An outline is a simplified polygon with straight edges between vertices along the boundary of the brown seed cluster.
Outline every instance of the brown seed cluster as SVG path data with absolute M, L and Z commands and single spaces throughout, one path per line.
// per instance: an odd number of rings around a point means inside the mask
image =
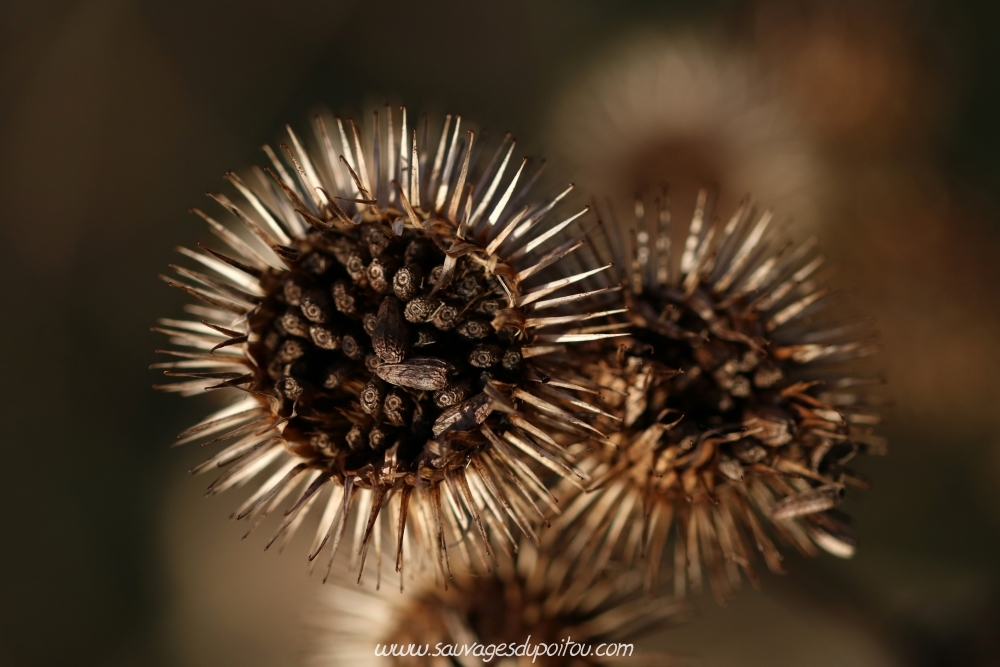
M 816 384 L 801 381 L 800 369 L 788 348 L 771 345 L 762 315 L 747 307 L 751 299 L 743 297 L 722 305 L 702 290 L 686 295 L 679 289 L 668 289 L 636 295 L 631 312 L 635 345 L 627 352 L 626 366 L 634 384 L 645 386 L 645 400 L 632 405 L 626 420 L 631 428 L 641 432 L 657 423 L 678 421 L 660 437 L 661 465 L 669 464 L 671 473 L 653 483 L 667 493 L 681 498 L 693 494 L 704 481 L 698 479 L 705 470 L 715 477 L 708 482 L 710 490 L 726 480 L 742 481 L 746 467 L 763 462 L 782 447 L 791 447 L 821 475 L 839 476 L 843 463 L 857 451 L 849 438 L 849 426 L 839 413 L 814 398 Z
M 812 255 L 812 243 L 796 248 L 770 231 L 771 213 L 755 218 L 748 201 L 730 218 L 708 222 L 708 196 L 702 192 L 686 236 L 674 240 L 669 207 L 664 199 L 636 202 L 636 220 L 623 245 L 607 244 L 625 270 L 621 273 L 630 335 L 615 359 L 596 349 L 588 371 L 596 381 L 616 391 L 609 395 L 610 409 L 621 418 L 621 429 L 610 437 L 616 446 L 594 445 L 585 464 L 596 493 L 576 496 L 567 512 L 555 521 L 555 535 L 584 572 L 598 571 L 612 561 L 646 558 L 647 588 L 657 589 L 662 561 L 672 559 L 675 594 L 701 586 L 706 573 L 718 598 L 726 599 L 740 583 L 742 573 L 755 582 L 754 552 L 759 552 L 771 570 L 781 571 L 781 557 L 771 537 L 772 532 L 808 555 L 820 548 L 844 558 L 854 554 L 855 542 L 847 517 L 836 509 L 848 486 L 868 486 L 848 465 L 860 453 L 881 453 L 885 442 L 870 431 L 879 418 L 871 409 L 877 399 L 857 390 L 879 380 L 855 375 L 842 364 L 875 351 L 861 320 L 835 321 L 824 315 L 828 290 L 814 276 L 823 259 Z
M 312 232 L 299 243 L 300 257 L 288 270 L 272 271 L 262 279 L 267 294 L 250 318 L 250 355 L 263 372 L 253 390 L 278 399 L 277 414 L 287 422 L 282 436 L 296 455 L 340 478 L 393 459 L 397 475 L 425 474 L 440 480 L 442 467 L 430 463 L 444 453 L 428 449 L 428 444 L 447 434 L 468 430 L 484 422 L 482 411 L 489 406 L 482 391 L 488 382 L 515 384 L 522 380 L 521 332 L 511 324 L 493 325 L 494 316 L 508 304 L 498 280 L 469 254 L 459 258 L 451 278 L 443 281 L 445 253 L 428 235 L 409 230 L 398 236 L 376 221 L 346 231 Z M 484 444 L 481 436 L 454 440 L 456 465 L 463 465 L 465 450 Z

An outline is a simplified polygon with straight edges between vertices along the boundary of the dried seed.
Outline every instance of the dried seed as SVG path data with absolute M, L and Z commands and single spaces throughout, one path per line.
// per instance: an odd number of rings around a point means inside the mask
M 353 315 L 357 313 L 357 299 L 350 285 L 346 281 L 340 280 L 335 282 L 332 288 L 332 293 L 335 306 L 338 311 L 347 315 Z
M 435 314 L 432 321 L 435 327 L 442 331 L 447 331 L 453 329 L 458 322 L 459 310 L 455 306 L 446 305 L 438 309 Z
M 319 324 L 325 323 L 331 319 L 333 313 L 329 298 L 323 291 L 310 289 L 302 294 L 300 301 L 300 308 L 304 316 L 310 321 Z
M 390 258 L 378 257 L 367 266 L 367 276 L 370 286 L 377 292 L 381 294 L 387 293 L 393 290 L 394 275 L 396 272 L 397 266 Z
M 431 299 L 424 297 L 417 297 L 408 302 L 404 310 L 404 317 L 409 322 L 417 324 L 425 322 L 431 317 L 440 305 L 440 301 L 436 299 Z
M 339 348 L 341 343 L 340 337 L 333 332 L 330 328 L 319 325 L 311 325 L 308 330 L 309 335 L 315 345 L 321 349 L 330 350 L 335 350 Z
M 372 337 L 373 348 L 380 358 L 389 363 L 402 362 L 409 350 L 408 330 L 399 300 L 392 296 L 388 296 L 383 301 L 379 308 Z
M 336 455 L 334 442 L 330 435 L 325 432 L 317 432 L 309 436 L 309 443 L 312 448 L 325 456 L 332 456 Z
M 375 371 L 383 362 L 376 354 L 371 354 L 371 353 L 365 356 L 365 366 L 366 370 L 370 373 L 374 373 Z
M 415 357 L 400 363 L 382 364 L 376 371 L 378 377 L 394 385 L 421 390 L 430 391 L 444 388 L 448 383 L 448 374 L 454 370 L 453 366 L 442 359 L 427 357 Z
M 495 365 L 500 362 L 502 355 L 501 349 L 497 345 L 488 344 L 486 345 L 477 345 L 469 355 L 469 363 L 474 366 L 480 368 L 488 368 Z
M 364 358 L 367 350 L 363 341 L 359 336 L 352 334 L 346 334 L 341 341 L 341 348 L 345 356 L 353 360 L 359 360 Z
M 391 239 L 384 231 L 373 225 L 368 225 L 364 232 L 364 240 L 372 257 L 376 257 L 382 254 L 389 247 Z
M 283 294 L 287 303 L 292 306 L 299 306 L 301 298 L 306 288 L 302 283 L 294 278 L 289 278 L 284 282 L 283 289 Z
M 466 399 L 470 390 L 469 383 L 462 382 L 450 385 L 434 392 L 434 404 L 441 408 L 447 408 L 456 405 Z
M 450 288 L 452 292 L 462 299 L 471 301 L 479 294 L 480 290 L 479 282 L 472 276 L 466 276 L 466 277 L 453 283 Z
M 491 315 L 502 309 L 503 305 L 499 300 L 491 299 L 480 301 L 476 309 L 479 312 Z
M 523 359 L 519 350 L 515 349 L 508 349 L 503 355 L 502 364 L 505 369 L 509 371 L 514 371 L 520 368 Z
M 281 345 L 277 351 L 276 355 L 276 359 L 284 363 L 288 363 L 304 355 L 306 351 L 305 345 L 299 339 L 286 339 Z
M 443 274 L 444 269 L 444 265 L 438 265 L 433 267 L 429 273 L 427 279 L 428 284 L 432 286 L 436 285 L 440 279 Z
M 393 278 L 392 285 L 395 295 L 400 299 L 404 301 L 409 301 L 415 297 L 420 287 L 423 277 L 423 272 L 421 268 L 418 264 L 408 264 L 396 272 Z
M 791 519 L 827 510 L 833 508 L 843 498 L 843 488 L 837 485 L 825 485 L 790 495 L 774 504 L 771 509 L 771 517 L 776 520 Z
M 385 384 L 376 378 L 372 378 L 365 386 L 359 396 L 362 409 L 367 413 L 373 415 L 377 413 L 383 402 L 386 391 Z
M 398 389 L 394 389 L 389 391 L 383 403 L 383 412 L 388 422 L 396 426 L 404 426 L 409 421 L 409 417 L 412 411 L 412 401 L 406 393 Z
M 285 376 L 276 383 L 276 387 L 287 399 L 294 401 L 298 399 L 302 396 L 304 389 L 303 385 L 293 377 L 289 376 Z
M 366 278 L 366 268 L 365 259 L 361 254 L 356 252 L 350 256 L 345 267 L 348 274 L 355 283 L 364 283 Z
M 387 448 L 390 443 L 393 431 L 380 424 L 373 427 L 370 431 L 368 436 L 369 440 L 368 444 L 371 449 L 378 451 Z
M 459 404 L 445 410 L 435 421 L 431 430 L 436 438 L 450 431 L 465 431 L 476 427 L 484 422 L 492 412 L 492 401 L 485 393 L 481 393 Z
M 365 314 L 362 319 L 362 324 L 365 331 L 369 336 L 374 334 L 377 317 L 377 312 L 371 312 Z
M 478 340 L 488 337 L 493 331 L 492 326 L 484 321 L 474 319 L 463 322 L 457 329 L 457 333 L 462 336 L 474 340 Z
M 296 310 L 290 308 L 283 314 L 279 320 L 281 326 L 288 334 L 301 337 L 309 337 L 309 322 Z

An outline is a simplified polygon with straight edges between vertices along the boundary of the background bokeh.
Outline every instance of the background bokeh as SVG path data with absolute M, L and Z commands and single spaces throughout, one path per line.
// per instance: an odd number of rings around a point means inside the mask
M 171 0 L 7 0 L 0 4 L 0 385 L 0 666 L 276 667 L 297 664 L 303 643 L 302 621 L 318 586 L 295 545 L 279 557 L 227 519 L 235 497 L 201 499 L 205 483 L 184 473 L 202 454 L 167 445 L 206 405 L 152 392 L 156 316 L 179 314 L 181 298 L 156 279 L 179 245 L 196 243 L 205 229 L 187 210 L 220 185 L 222 172 L 258 159 L 257 147 L 320 103 L 339 111 L 392 100 L 420 109 L 455 110 L 498 132 L 512 128 L 528 151 L 549 155 L 553 168 L 593 190 L 616 190 L 667 179 L 681 188 L 714 181 L 734 200 L 749 190 L 790 218 L 792 234 L 820 234 L 839 273 L 835 281 L 877 320 L 884 349 L 877 366 L 887 377 L 889 457 L 863 464 L 875 487 L 850 501 L 862 547 L 852 561 L 788 559 L 788 576 L 766 578 L 763 592 L 745 591 L 725 610 L 703 599 L 698 619 L 654 638 L 657 645 L 707 665 L 1000 665 L 1000 206 L 1000 5 L 992 1 L 576 0 L 483 2 Z

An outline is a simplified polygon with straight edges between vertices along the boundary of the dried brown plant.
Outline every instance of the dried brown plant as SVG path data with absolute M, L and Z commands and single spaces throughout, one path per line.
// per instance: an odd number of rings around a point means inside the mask
M 364 590 L 342 580 L 323 590 L 321 606 L 313 616 L 314 645 L 305 664 L 317 667 L 337 665 L 461 665 L 482 664 L 568 666 L 578 667 L 625 664 L 647 667 L 677 664 L 667 655 L 619 645 L 659 626 L 682 620 L 689 612 L 681 602 L 650 598 L 641 594 L 641 578 L 634 573 L 603 576 L 587 583 L 573 579 L 568 561 L 524 541 L 515 558 L 502 558 L 500 565 L 490 577 L 459 576 L 447 590 L 419 575 L 408 582 L 404 592 Z M 598 652 L 613 654 L 599 657 Z
M 880 418 L 870 407 L 879 401 L 861 388 L 881 382 L 849 365 L 876 350 L 867 321 L 847 314 L 841 321 L 826 315 L 836 296 L 817 273 L 824 259 L 815 252 L 815 239 L 796 247 L 777 231 L 770 210 L 758 216 L 748 199 L 729 217 L 716 217 L 707 190 L 698 194 L 693 218 L 679 236 L 665 192 L 635 200 L 632 212 L 621 202 L 610 203 L 604 213 L 611 231 L 603 237 L 608 253 L 616 257 L 629 314 L 621 324 L 631 334 L 615 357 L 595 349 L 587 373 L 609 389 L 611 409 L 622 421 L 622 429 L 611 436 L 612 444 L 594 442 L 582 464 L 597 491 L 577 494 L 554 523 L 551 538 L 592 577 L 610 564 L 628 568 L 645 556 L 646 588 L 657 590 L 662 561 L 672 559 L 675 593 L 682 596 L 689 585 L 699 589 L 707 575 L 717 596 L 724 601 L 741 582 L 741 571 L 754 582 L 753 555 L 758 551 L 771 571 L 781 571 L 781 557 L 772 533 L 809 555 L 821 549 L 844 558 L 854 554 L 855 542 L 847 518 L 835 509 L 850 486 L 865 488 L 868 483 L 848 466 L 858 454 L 883 452 L 886 443 L 871 431 Z
M 405 106 L 395 125 L 389 106 L 364 130 L 352 121 L 316 116 L 314 145 L 307 149 L 291 128 L 278 153 L 265 146 L 271 165 L 243 177 L 231 172 L 225 177 L 244 199 L 238 205 L 222 194 L 209 195 L 245 228 L 246 235 L 198 210 L 224 245 L 180 251 L 200 268 L 172 267 L 182 280 L 165 279 L 201 302 L 187 307 L 190 320 L 161 320 L 159 328 L 178 348 L 164 351 L 175 359 L 156 366 L 180 381 L 162 388 L 187 395 L 209 390 L 233 393 L 235 401 L 181 434 L 179 443 L 225 444 L 194 472 L 224 471 L 209 487 L 210 494 L 253 482 L 253 491 L 233 515 L 255 525 L 288 500 L 280 526 L 269 544 L 292 537 L 312 506 L 324 508 L 309 560 L 329 545 L 331 563 L 352 519 L 359 580 L 370 544 L 379 554 L 383 531 L 396 545 L 396 571 L 402 571 L 404 547 L 442 573 L 450 574 L 449 545 L 455 546 L 468 567 L 490 566 L 496 545 L 511 551 L 517 541 L 510 529 L 532 536 L 553 502 L 529 461 L 583 485 L 584 480 L 552 433 L 600 434 L 577 415 L 588 394 L 570 378 L 564 346 L 620 334 L 574 332 L 575 323 L 606 315 L 586 307 L 591 293 L 571 290 L 606 266 L 571 274 L 561 261 L 585 245 L 580 233 L 570 234 L 588 208 L 552 219 L 572 186 L 545 199 L 528 194 L 539 172 L 510 162 L 516 143 L 508 134 L 490 154 L 483 151 L 473 132 L 461 133 L 461 117 L 445 116 L 439 140 L 430 140 L 427 117 L 410 131 Z

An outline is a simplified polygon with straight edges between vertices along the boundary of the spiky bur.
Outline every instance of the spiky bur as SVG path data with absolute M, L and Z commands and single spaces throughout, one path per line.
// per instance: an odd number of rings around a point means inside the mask
M 446 591 L 420 575 L 408 582 L 403 594 L 391 591 L 378 592 L 339 582 L 323 591 L 320 607 L 311 620 L 314 648 L 306 664 L 314 667 L 375 664 L 426 665 L 479 664 L 571 666 L 580 667 L 614 664 L 645 666 L 677 664 L 662 653 L 646 653 L 634 648 L 610 657 L 596 655 L 599 644 L 628 641 L 686 617 L 689 611 L 678 601 L 655 600 L 641 594 L 641 577 L 634 572 L 602 577 L 583 585 L 572 579 L 570 564 L 560 557 L 539 550 L 532 544 L 525 542 L 514 559 L 504 558 L 491 576 L 460 576 Z M 377 644 L 389 656 L 395 643 L 397 651 L 430 645 L 424 657 L 375 657 Z M 504 645 L 503 653 L 528 642 L 530 650 L 486 660 L 483 653 L 488 645 Z M 479 643 L 478 654 L 449 657 L 448 645 L 475 651 Z M 535 658 L 533 654 L 540 643 L 554 647 Z M 591 647 L 574 649 L 571 642 Z
M 701 587 L 705 569 L 717 598 L 726 599 L 741 582 L 741 569 L 754 583 L 753 554 L 758 550 L 771 571 L 781 571 L 781 557 L 770 535 L 774 533 L 806 554 L 815 554 L 818 547 L 840 557 L 851 557 L 856 547 L 847 519 L 836 508 L 848 485 L 867 486 L 847 465 L 860 453 L 880 453 L 886 444 L 870 430 L 880 419 L 871 409 L 878 399 L 858 390 L 879 380 L 854 374 L 850 362 L 875 351 L 864 320 L 833 321 L 826 313 L 832 297 L 816 276 L 823 259 L 814 254 L 814 240 L 797 247 L 781 238 L 768 211 L 758 217 L 746 200 L 729 219 L 712 218 L 708 194 L 702 190 L 685 237 L 675 238 L 667 195 L 635 201 L 635 213 L 607 210 L 613 232 L 604 237 L 611 254 L 619 259 L 631 333 L 616 358 L 595 354 L 588 372 L 609 389 L 624 428 L 612 437 L 618 448 L 595 444 L 584 465 L 600 492 L 578 495 L 554 525 L 552 535 L 564 541 L 568 554 L 596 573 L 616 559 L 629 566 L 640 557 L 646 558 L 646 587 L 657 590 L 662 561 L 672 559 L 675 594 Z
M 159 327 L 181 350 L 164 351 L 177 359 L 157 366 L 184 380 L 163 388 L 185 394 L 224 389 L 243 397 L 180 435 L 180 442 L 227 443 L 195 472 L 225 470 L 209 487 L 210 494 L 258 480 L 235 516 L 255 525 L 288 500 L 275 540 L 290 538 L 313 505 L 324 508 L 309 560 L 329 545 L 331 564 L 349 522 L 353 522 L 360 580 L 369 543 L 379 546 L 384 530 L 397 546 L 396 569 L 401 571 L 404 545 L 446 575 L 450 570 L 448 547 L 455 543 L 469 567 L 491 566 L 493 541 L 508 550 L 515 546 L 511 526 L 531 536 L 553 502 L 529 461 L 581 484 L 585 481 L 551 433 L 598 433 L 576 414 L 589 407 L 566 376 L 565 345 L 613 334 L 582 334 L 566 328 L 603 314 L 586 310 L 587 294 L 567 289 L 603 268 L 573 275 L 559 263 L 585 244 L 580 233 L 569 233 L 588 208 L 554 219 L 553 211 L 573 186 L 546 200 L 529 198 L 524 159 L 516 169 L 509 163 L 516 143 L 508 134 L 492 156 L 482 152 L 473 132 L 460 133 L 461 117 L 446 116 L 435 152 L 427 140 L 428 122 L 410 135 L 405 106 L 397 127 L 389 107 L 364 131 L 350 121 L 315 119 L 316 147 L 306 151 L 291 127 L 279 153 L 264 147 L 272 166 L 255 170 L 248 181 L 231 172 L 226 176 L 245 201 L 238 205 L 222 194 L 209 195 L 249 232 L 243 236 L 198 210 L 224 244 L 218 249 L 180 250 L 200 268 L 173 267 L 182 280 L 165 279 L 202 302 L 188 307 L 192 320 L 162 320 Z

